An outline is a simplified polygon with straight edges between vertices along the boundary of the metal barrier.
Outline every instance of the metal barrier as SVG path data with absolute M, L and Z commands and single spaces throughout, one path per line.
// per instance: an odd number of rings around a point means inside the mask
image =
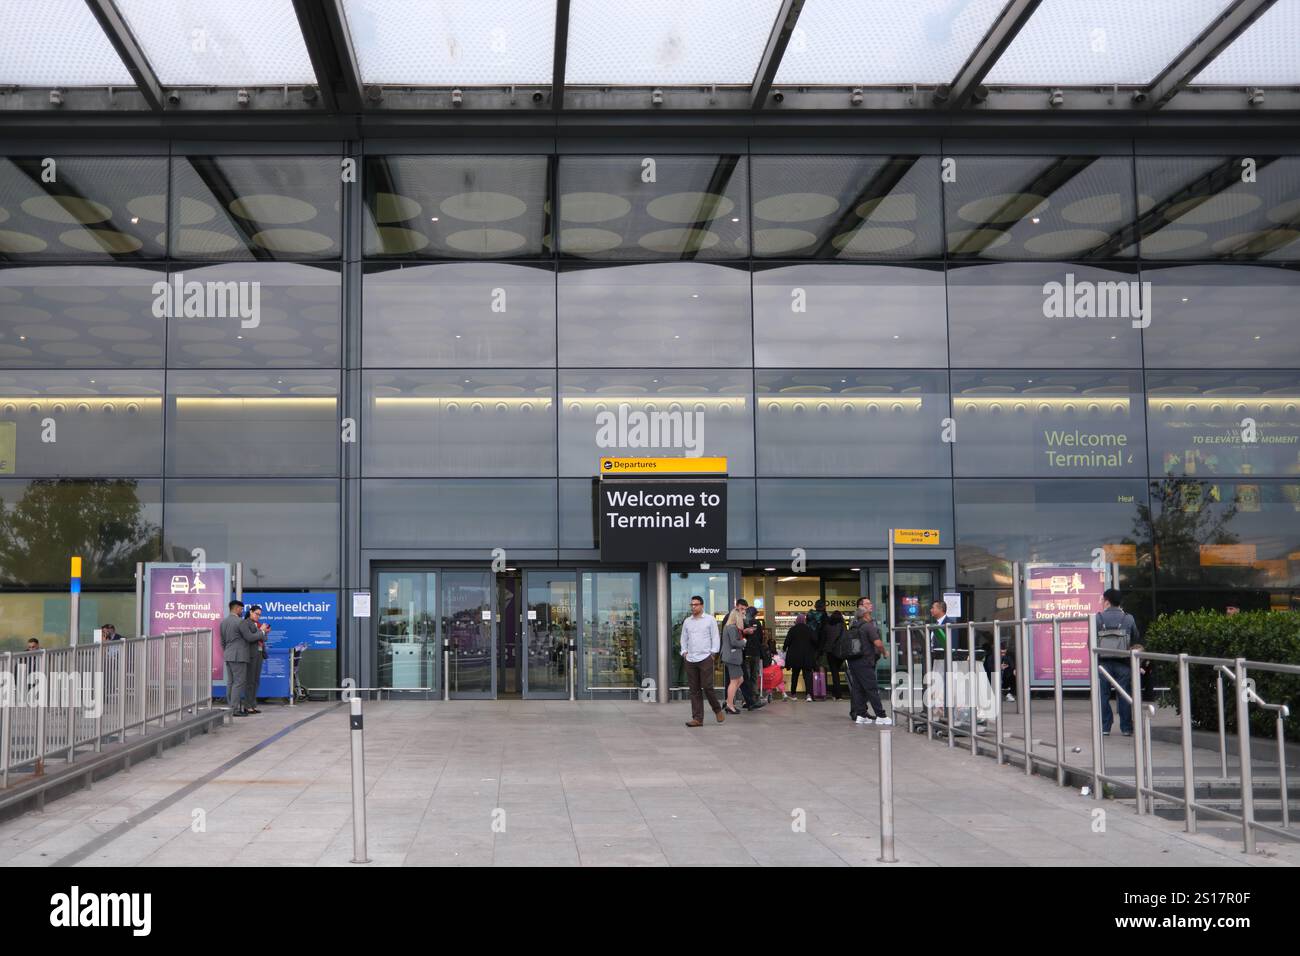
M 212 642 L 210 630 L 194 630 L 147 637 L 5 654 L 0 659 L 0 787 L 9 787 L 11 771 L 43 775 L 47 759 L 62 757 L 71 765 L 81 749 L 100 754 L 106 741 L 124 742 L 133 730 L 143 737 L 156 722 L 159 728 L 212 703 Z
M 1026 776 L 1040 766 L 1053 768 L 1058 784 L 1064 785 L 1069 772 L 1091 777 L 1093 799 L 1102 799 L 1104 783 L 1133 787 L 1137 814 L 1153 812 L 1156 799 L 1182 807 L 1187 832 L 1196 832 L 1198 812 L 1241 824 L 1244 851 L 1254 853 L 1257 831 L 1300 841 L 1300 832 L 1290 830 L 1284 723 L 1290 715 L 1289 706 L 1260 699 L 1249 676 L 1252 671 L 1300 675 L 1300 665 L 1158 653 L 1133 648 L 1127 651 L 1097 648 L 1095 615 L 1040 621 L 1024 619 L 946 624 L 942 707 L 932 707 L 924 687 L 918 709 L 915 642 L 918 636 L 924 643 L 924 674 L 935 674 L 931 637 L 938 625 L 902 624 L 889 629 L 890 693 L 895 721 L 934 740 L 935 732 L 945 733 L 950 748 L 958 735 L 968 738 L 972 755 L 990 747 L 1000 765 L 1011 754 L 1023 758 Z M 1212 667 L 1215 672 L 1221 778 L 1228 779 L 1224 684 L 1225 676 L 1235 685 L 1238 756 L 1242 810 L 1240 815 L 1196 801 L 1191 718 L 1191 666 Z M 1180 734 L 1183 770 L 1183 796 L 1156 789 L 1153 769 L 1151 728 L 1157 708 L 1142 702 L 1140 665 L 1145 661 L 1171 663 L 1178 667 Z M 1061 657 L 1061 624 L 1086 621 L 1089 629 L 1089 703 L 1092 744 L 1092 767 L 1077 766 L 1065 760 L 1064 697 Z M 1250 705 L 1276 713 L 1276 739 L 1282 826 L 1276 827 L 1255 820 L 1251 750 Z M 1055 715 L 1054 757 L 1035 753 L 1028 649 L 1033 625 L 1052 626 L 1053 676 L 1051 688 Z M 1134 773 L 1132 780 L 1107 773 L 1100 715 L 1102 679 L 1132 708 Z M 975 638 L 976 628 L 992 631 L 993 737 L 981 728 Z M 1015 647 L 1016 699 L 1022 726 L 1023 748 L 1009 743 L 1004 726 L 1002 672 L 1007 628 Z M 953 634 L 966 629 L 969 674 L 970 720 L 954 719 Z M 1127 661 L 1130 679 L 1126 688 L 1103 666 L 1103 658 Z M 906 636 L 906 685 L 899 682 L 897 649 L 899 635 Z M 899 706 L 899 690 L 906 690 L 907 707 Z

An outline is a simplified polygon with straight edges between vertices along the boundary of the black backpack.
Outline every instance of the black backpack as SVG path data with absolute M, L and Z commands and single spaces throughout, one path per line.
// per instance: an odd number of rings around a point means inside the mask
M 857 641 L 858 649 L 855 654 L 853 650 L 854 638 L 841 620 L 827 621 L 826 632 L 826 652 L 841 660 L 860 655 L 860 640 Z

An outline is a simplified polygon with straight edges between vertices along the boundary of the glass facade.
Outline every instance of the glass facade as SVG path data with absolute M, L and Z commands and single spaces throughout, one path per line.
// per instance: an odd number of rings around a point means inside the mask
M 1289 606 L 1300 585 L 1300 156 L 1258 156 L 1248 183 L 1237 155 L 1153 155 L 1154 143 L 1109 152 L 969 154 L 954 146 L 818 155 L 791 138 L 752 153 L 730 142 L 706 152 L 625 148 L 612 136 L 582 149 L 499 154 L 500 142 L 435 156 L 366 144 L 355 185 L 340 176 L 340 152 L 208 155 L 176 142 L 173 155 L 70 156 L 45 183 L 39 155 L 0 159 L 0 621 L 32 621 L 31 601 L 66 584 L 66 555 L 85 555 L 87 594 L 123 595 L 140 560 L 243 560 L 248 586 L 346 592 L 395 586 L 396 603 L 374 602 L 383 644 L 372 664 L 394 686 L 427 684 L 431 634 L 459 633 L 461 691 L 489 694 L 496 685 L 478 612 L 494 603 L 492 580 L 476 578 L 497 548 L 574 570 L 576 595 L 520 596 L 550 615 L 549 631 L 578 634 L 581 686 L 633 688 L 646 672 L 646 569 L 599 569 L 591 484 L 600 455 L 725 456 L 729 463 L 729 545 L 747 567 L 804 550 L 812 560 L 862 565 L 894 526 L 937 529 L 956 586 L 974 591 L 975 608 L 1005 610 L 1012 562 L 1091 561 L 1099 548 L 1147 610 L 1219 600 L 1234 589 Z M 396 561 L 439 566 L 388 581 Z M 542 649 L 553 682 L 567 671 Z

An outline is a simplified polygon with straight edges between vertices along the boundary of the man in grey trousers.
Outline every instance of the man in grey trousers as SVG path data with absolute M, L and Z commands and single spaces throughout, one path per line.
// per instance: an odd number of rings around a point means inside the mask
M 237 599 L 228 602 L 229 613 L 220 624 L 220 636 L 227 677 L 227 701 L 232 710 L 232 716 L 247 716 L 244 701 L 246 694 L 251 641 L 259 639 L 256 635 L 261 635 L 254 624 L 250 629 L 241 618 L 244 603 Z

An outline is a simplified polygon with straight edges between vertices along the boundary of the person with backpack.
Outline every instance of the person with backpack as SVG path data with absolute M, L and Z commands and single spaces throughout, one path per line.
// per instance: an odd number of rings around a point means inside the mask
M 858 602 L 854 620 L 847 633 L 839 650 L 846 661 L 851 703 L 850 716 L 857 725 L 892 725 L 892 720 L 887 716 L 881 700 L 876 674 L 876 660 L 886 654 L 883 642 L 872 616 L 874 605 L 869 597 L 861 597 Z
M 782 650 L 786 666 L 791 670 L 791 680 L 786 691 L 787 697 L 791 700 L 797 700 L 797 692 L 800 675 L 803 675 L 806 700 L 812 702 L 813 684 L 812 674 L 817 654 L 815 631 L 806 622 L 806 616 L 801 613 L 796 616 L 796 623 L 787 631 Z
M 832 680 L 830 693 L 836 701 L 841 700 L 840 671 L 846 659 L 836 652 L 836 648 L 843 649 L 842 638 L 847 635 L 848 628 L 841 612 L 835 609 L 827 615 L 822 627 L 822 640 L 821 647 L 826 659 L 827 669 Z
M 1128 652 L 1138 635 L 1135 619 L 1121 608 L 1122 596 L 1117 589 L 1111 588 L 1104 591 L 1103 598 L 1106 606 L 1096 615 L 1097 649 Z M 1128 692 L 1131 687 L 1131 666 L 1129 660 L 1110 656 L 1098 656 L 1098 668 L 1106 672 Z M 1098 698 L 1100 702 L 1102 731 L 1103 735 L 1109 735 L 1114 717 L 1110 703 L 1112 684 L 1099 674 Z M 1133 735 L 1132 705 L 1120 694 L 1118 701 L 1118 707 L 1121 733 L 1125 736 Z

